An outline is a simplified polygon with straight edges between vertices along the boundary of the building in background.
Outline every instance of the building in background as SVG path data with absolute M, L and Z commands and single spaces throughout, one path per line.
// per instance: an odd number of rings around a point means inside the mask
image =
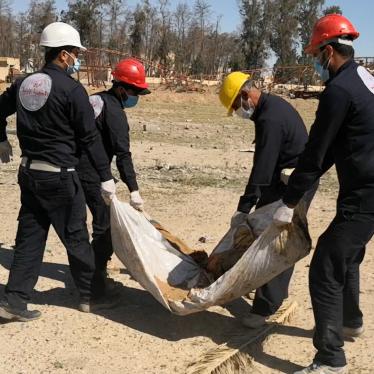
M 0 57 L 0 82 L 12 82 L 17 76 L 21 75 L 20 68 L 20 60 L 19 58 L 7 57 Z

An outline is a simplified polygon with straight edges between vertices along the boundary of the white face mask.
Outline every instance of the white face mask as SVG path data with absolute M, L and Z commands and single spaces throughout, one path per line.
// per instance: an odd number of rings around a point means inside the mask
M 246 119 L 250 119 L 249 112 L 248 114 L 245 110 L 244 111 L 242 107 L 239 107 L 235 112 L 236 115 L 241 118 Z
M 244 119 L 250 119 L 252 116 L 255 110 L 255 107 L 252 101 L 248 98 L 249 109 L 245 109 L 243 106 L 243 98 L 241 102 L 241 107 L 238 108 L 235 112 L 238 116 Z

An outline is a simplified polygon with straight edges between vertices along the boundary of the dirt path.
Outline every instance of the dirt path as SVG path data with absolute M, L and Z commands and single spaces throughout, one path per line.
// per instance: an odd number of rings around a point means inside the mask
M 112 262 L 112 276 L 123 284 L 118 303 L 114 308 L 95 314 L 82 314 L 76 310 L 77 298 L 68 269 L 65 250 L 52 232 L 47 245 L 43 266 L 33 299 L 35 306 L 43 312 L 43 318 L 31 323 L 0 323 L 0 373 L 127 373 L 135 374 L 148 373 L 184 373 L 186 366 L 197 359 L 202 352 L 226 341 L 242 330 L 240 319 L 248 313 L 250 307 L 246 299 L 237 300 L 224 308 L 215 307 L 206 312 L 186 317 L 173 316 L 162 307 L 129 276 L 117 259 Z M 172 104 L 170 94 L 156 91 L 152 103 L 148 97 L 134 112 L 129 111 L 133 132 L 133 153 L 148 211 L 151 215 L 193 247 L 211 250 L 225 232 L 250 172 L 252 154 L 238 151 L 249 147 L 253 137 L 252 125 L 233 119 L 227 119 L 219 107 L 214 96 L 190 95 L 177 96 Z M 313 321 L 307 286 L 308 258 L 297 264 L 290 294 L 301 305 L 290 326 L 279 328 L 271 337 L 262 353 L 256 352 L 256 367 L 260 373 L 291 373 L 302 365 L 309 364 L 314 352 L 311 340 Z M 16 170 L 18 159 L 10 165 L 0 166 L 1 227 L 0 232 L 0 296 L 6 284 L 16 230 L 19 205 L 19 191 L 16 182 Z M 373 373 L 374 315 L 370 312 L 374 306 L 373 246 L 371 242 L 362 269 L 362 306 L 365 314 L 366 334 L 354 343 L 347 342 L 346 347 L 352 373 Z M 310 228 L 314 243 L 333 216 L 336 183 L 332 174 L 325 179 L 309 213 Z M 309 125 L 315 109 L 315 102 L 294 101 Z M 119 196 L 125 200 L 129 197 L 125 188 L 121 184 Z M 197 240 L 202 236 L 208 237 L 207 243 L 202 244 Z M 11 134 L 11 140 L 16 146 L 16 138 Z M 145 123 L 148 131 L 142 131 Z

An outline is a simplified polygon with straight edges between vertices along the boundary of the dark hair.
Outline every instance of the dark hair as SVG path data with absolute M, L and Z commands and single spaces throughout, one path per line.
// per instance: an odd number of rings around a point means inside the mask
M 140 88 L 135 86 L 134 85 L 119 81 L 113 80 L 113 87 L 123 87 L 125 89 L 130 89 L 134 91 L 135 92 L 140 92 L 144 90 Z
M 353 46 L 349 45 L 341 44 L 337 42 L 333 42 L 326 44 L 329 45 L 339 54 L 343 57 L 348 58 L 354 58 L 355 52 Z M 350 37 L 348 36 L 344 36 L 340 39 L 348 40 L 352 41 L 353 39 Z M 321 52 L 325 47 L 327 46 L 323 46 L 322 48 L 321 46 Z
M 66 51 L 70 53 L 76 47 L 72 46 L 62 46 L 60 47 L 51 47 L 53 48 L 48 47 L 46 48 L 45 53 L 45 63 L 47 64 L 55 60 L 61 51 L 65 50 Z
M 253 86 L 253 81 L 249 79 L 250 80 L 244 81 L 246 82 L 242 85 L 241 90 L 244 89 L 250 90 L 254 85 Z

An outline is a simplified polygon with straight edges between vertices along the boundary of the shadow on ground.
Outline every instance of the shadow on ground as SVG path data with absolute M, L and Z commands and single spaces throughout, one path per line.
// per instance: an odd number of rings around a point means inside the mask
M 184 339 L 202 336 L 208 337 L 218 345 L 230 341 L 231 337 L 245 332 L 239 320 L 250 312 L 250 305 L 243 299 L 239 299 L 226 306 L 232 316 L 224 315 L 212 309 L 208 311 L 198 313 L 187 316 L 181 316 L 173 315 L 157 302 L 150 293 L 141 289 L 125 286 L 121 286 L 119 290 L 115 305 L 109 308 L 99 308 L 93 313 L 143 333 L 171 341 L 178 341 Z M 35 291 L 32 296 L 32 303 L 40 305 L 53 305 L 68 308 L 76 309 L 78 297 L 72 282 L 69 267 L 63 264 L 44 262 L 42 266 L 40 275 L 57 281 L 64 282 L 66 287 L 57 287 L 43 292 Z M 262 350 L 261 344 L 257 344 L 255 350 L 249 352 L 256 361 L 267 367 L 278 370 L 284 373 L 291 373 L 300 368 L 292 362 L 269 355 Z M 311 337 L 311 332 L 299 328 L 288 326 L 279 326 L 273 331 L 277 333 L 294 336 Z M 12 262 L 13 250 L 0 245 L 0 265 L 9 270 Z M 4 294 L 5 285 L 0 285 L 0 296 Z

